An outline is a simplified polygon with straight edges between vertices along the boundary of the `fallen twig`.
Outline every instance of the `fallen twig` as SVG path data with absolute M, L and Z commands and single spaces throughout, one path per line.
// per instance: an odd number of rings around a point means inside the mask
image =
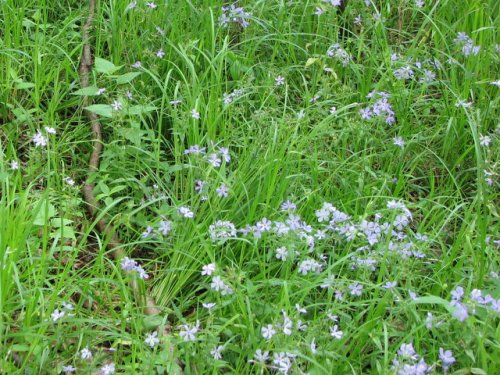
M 97 115 L 94 113 L 84 109 L 85 114 L 90 122 L 92 135 L 92 143 L 93 149 L 88 164 L 88 174 L 83 187 L 83 194 L 89 216 L 96 219 L 98 209 L 98 204 L 93 192 L 95 185 L 91 180 L 91 175 L 98 170 L 100 158 L 103 149 L 102 138 L 102 126 Z M 82 31 L 83 43 L 83 49 L 79 69 L 80 84 L 81 88 L 85 88 L 89 86 L 89 77 L 93 64 L 93 57 L 91 45 L 91 30 L 92 32 L 96 8 L 96 0 L 89 0 L 89 12 Z M 105 218 L 101 218 L 97 221 L 96 226 L 99 232 L 109 239 L 107 245 L 111 252 L 112 257 L 117 261 L 121 260 L 125 255 L 122 244 L 115 232 L 113 227 Z M 145 300 L 144 313 L 149 316 L 159 315 L 160 311 L 157 306 L 153 298 L 147 292 L 143 296 L 136 280 L 134 278 L 130 284 L 138 304 L 143 297 Z M 92 99 L 88 96 L 83 96 L 82 103 L 84 107 L 90 106 Z M 170 334 L 168 328 L 164 328 L 160 334 L 166 335 Z M 180 366 L 176 372 L 180 373 Z M 160 331 L 160 326 L 156 328 Z

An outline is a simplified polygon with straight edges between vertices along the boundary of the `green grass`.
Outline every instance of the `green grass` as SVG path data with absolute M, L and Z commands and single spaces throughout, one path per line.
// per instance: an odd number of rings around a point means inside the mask
M 81 27 L 87 17 L 87 2 L 72 0 L 56 1 L 0 0 L 0 370 L 7 374 L 59 374 L 70 364 L 80 373 L 108 373 L 102 367 L 114 363 L 116 373 L 160 374 L 167 373 L 208 373 L 261 374 L 277 372 L 273 356 L 282 353 L 290 374 L 393 374 L 423 358 L 430 373 L 493 374 L 499 372 L 499 256 L 498 175 L 500 43 L 497 0 L 427 0 L 421 9 L 412 1 L 348 1 L 344 12 L 323 1 L 239 1 L 248 15 L 248 27 L 220 25 L 223 1 L 154 1 L 159 7 L 150 10 L 144 0 L 131 9 L 128 0 L 99 1 L 92 35 L 93 51 L 97 59 L 89 90 L 80 91 L 78 70 L 82 46 Z M 135 272 L 124 272 L 107 247 L 109 239 L 96 229 L 97 219 L 88 217 L 81 193 L 91 147 L 90 125 L 82 109 L 82 94 L 90 94 L 103 125 L 104 147 L 99 170 L 92 175 L 101 216 L 113 225 L 129 258 L 136 260 L 151 277 L 142 281 Z M 296 204 L 302 227 L 280 235 L 273 229 L 255 237 L 255 226 L 265 218 L 277 225 L 291 219 L 280 207 L 287 199 Z M 346 239 L 344 223 L 319 222 L 316 215 L 326 201 L 347 215 L 357 234 Z M 379 94 L 366 98 L 371 91 L 387 93 L 394 124 L 386 124 L 387 111 L 364 120 L 359 110 L 381 105 Z M 227 239 L 212 241 L 209 228 L 219 220 L 231 222 L 239 232 Z M 158 316 L 146 316 L 143 311 L 145 293 L 153 295 L 162 313 Z M 214 167 L 206 157 L 222 147 L 228 148 L 231 160 Z M 153 348 L 144 341 L 157 326 L 171 329 Z M 370 244 L 362 232 L 367 224 L 386 232 Z M 217 275 L 233 292 L 221 294 L 210 286 Z M 456 361 L 446 369 L 438 349 L 451 350 Z M 337 44 L 349 56 L 346 63 L 327 54 Z M 192 341 L 183 340 L 184 325 L 194 327 L 199 320 L 199 329 Z M 31 138 L 38 130 L 49 139 L 46 147 L 36 147 Z M 301 262 L 314 259 L 318 272 L 300 273 Z M 265 365 L 253 362 L 256 350 L 271 352 Z M 402 344 L 411 344 L 418 355 L 412 359 L 401 355 Z M 166 237 L 156 233 L 161 221 L 170 221 L 172 228 Z M 410 80 L 397 79 L 398 69 L 409 67 L 414 73 Z M 206 148 L 206 156 L 184 153 L 195 144 Z M 276 333 L 269 341 L 263 337 L 262 329 L 271 323 Z M 411 219 L 398 229 L 397 216 L 411 211 Z M 461 48 L 468 43 L 481 49 L 466 57 Z M 465 291 L 457 307 L 451 295 L 460 286 Z M 216 264 L 214 275 L 201 275 L 203 265 Z M 190 207 L 195 218 L 183 218 L 178 208 Z M 286 261 L 275 258 L 279 247 L 289 250 Z M 294 322 L 289 336 L 282 331 L 288 316 Z M 355 282 L 363 287 L 360 297 L 349 294 Z M 407 209 L 386 207 L 391 200 L 401 201 Z M 344 333 L 338 340 L 329 333 L 334 325 Z M 454 43 L 459 31 L 467 34 L 470 40 Z M 210 351 L 222 345 L 222 358 L 216 359 Z M 216 192 L 223 183 L 229 190 L 226 198 Z M 88 346 L 93 358 L 82 359 L 81 351 Z M 464 308 L 469 316 L 462 321 L 455 315 Z M 199 180 L 207 182 L 201 193 L 195 191 Z M 426 71 L 432 71 L 435 78 L 423 83 Z M 138 283 L 142 295 L 135 295 L 131 283 Z M 111 108 L 116 99 L 123 105 L 121 111 Z M 404 147 L 393 144 L 395 137 L 402 137 Z M 398 284 L 390 290 L 382 287 L 393 280 Z M 142 235 L 151 225 L 155 235 Z M 47 134 L 45 127 L 56 128 L 56 134 Z M 285 79 L 283 86 L 275 83 L 279 75 Z M 54 310 L 65 314 L 55 320 Z M 202 303 L 217 303 L 211 310 Z M 308 311 L 298 313 L 296 303 Z M 326 13 L 314 15 L 318 6 Z M 299 319 L 308 329 L 299 330 Z M 229 104 L 223 100 L 235 92 Z M 194 108 L 201 119 L 191 117 Z

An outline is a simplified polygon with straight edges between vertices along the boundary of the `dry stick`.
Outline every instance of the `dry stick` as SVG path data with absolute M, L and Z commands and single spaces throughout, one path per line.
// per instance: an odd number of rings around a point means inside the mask
M 85 113 L 91 124 L 92 138 L 92 144 L 93 148 L 88 165 L 88 174 L 83 187 L 83 195 L 87 206 L 88 214 L 95 219 L 98 206 L 95 196 L 93 192 L 95 184 L 91 182 L 91 175 L 98 170 L 101 152 L 103 148 L 102 139 L 102 126 L 96 114 L 85 109 Z M 92 30 L 95 14 L 96 0 L 89 0 L 89 13 L 83 28 L 83 50 L 80 63 L 79 72 L 81 89 L 89 86 L 89 77 L 93 62 L 90 38 L 90 34 Z M 112 256 L 115 260 L 119 260 L 125 256 L 122 244 L 111 225 L 107 222 L 105 218 L 100 218 L 96 224 L 97 228 L 101 234 L 110 239 L 108 243 L 108 247 L 111 251 Z M 147 292 L 145 298 L 146 299 L 145 314 L 149 316 L 159 315 L 160 311 L 156 306 L 154 299 Z M 138 284 L 135 280 L 130 283 L 137 300 L 140 298 L 141 292 Z M 86 107 L 91 104 L 91 100 L 86 94 L 83 98 L 83 106 Z M 166 328 L 162 333 L 169 334 Z

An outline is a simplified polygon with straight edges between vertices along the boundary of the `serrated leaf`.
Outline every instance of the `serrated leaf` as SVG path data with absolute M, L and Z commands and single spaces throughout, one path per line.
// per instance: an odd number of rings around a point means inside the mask
M 94 67 L 97 72 L 102 73 L 108 74 L 112 74 L 120 69 L 121 69 L 122 66 L 116 66 L 111 62 L 107 60 L 97 57 L 96 56 L 94 63 Z
M 155 106 L 151 105 L 136 105 L 129 108 L 129 114 L 134 115 L 138 115 L 154 111 L 157 109 Z
M 130 72 L 116 77 L 115 79 L 117 84 L 125 84 L 130 82 L 133 80 L 143 72 Z
M 72 95 L 89 96 L 95 96 L 97 93 L 99 89 L 98 87 L 94 86 L 90 86 L 78 90 L 73 93 L 72 94 Z
M 86 107 L 85 108 L 85 109 L 98 115 L 110 118 L 113 117 L 113 111 L 111 106 L 110 105 L 100 104 L 97 104 Z

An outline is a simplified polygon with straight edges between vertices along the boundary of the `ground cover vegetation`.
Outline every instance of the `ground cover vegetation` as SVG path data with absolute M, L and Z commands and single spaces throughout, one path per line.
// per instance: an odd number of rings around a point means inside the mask
M 500 59 L 499 4 L 496 0 L 306 0 L 294 1 L 98 0 L 87 42 L 82 34 L 90 13 L 88 0 L 0 0 L 0 372 L 7 374 L 211 374 L 222 373 L 245 374 L 494 374 L 499 372 L 499 281 L 498 168 Z M 89 157 L 94 145 L 89 114 L 97 115 L 103 135 L 99 167 L 89 170 Z M 82 52 L 85 42 L 91 47 L 92 59 L 87 84 L 82 78 Z M 89 216 L 83 186 L 92 186 L 95 212 Z M 148 300 L 157 305 L 154 314 L 144 310 Z

